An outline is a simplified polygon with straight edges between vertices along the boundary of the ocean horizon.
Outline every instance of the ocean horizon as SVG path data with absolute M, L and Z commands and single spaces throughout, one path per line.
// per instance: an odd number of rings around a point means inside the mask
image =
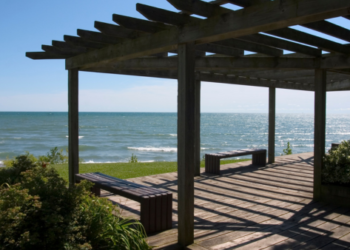
M 162 112 L 79 112 L 79 154 L 85 163 L 127 162 L 133 153 L 141 162 L 164 161 L 177 161 L 177 112 L 166 113 Z M 36 156 L 45 155 L 53 148 L 66 149 L 68 145 L 68 112 L 0 112 L 0 164 L 7 158 L 12 158 L 28 151 Z M 264 113 L 201 113 L 201 154 L 247 148 L 268 148 L 268 114 Z M 276 114 L 276 156 L 281 155 L 290 141 L 293 153 L 313 152 L 313 140 L 314 118 L 313 114 L 286 114 Z M 332 143 L 350 139 L 350 114 L 328 114 L 327 118 L 326 133 L 326 148 L 330 148 Z

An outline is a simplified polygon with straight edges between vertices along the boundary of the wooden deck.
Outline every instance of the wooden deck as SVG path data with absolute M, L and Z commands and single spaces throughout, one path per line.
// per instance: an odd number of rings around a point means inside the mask
M 208 249 L 275 249 L 329 249 L 333 250 L 350 248 L 350 209 L 312 201 L 313 179 L 313 155 L 308 153 L 276 158 L 276 163 L 262 167 L 252 166 L 250 161 L 234 164 L 223 165 L 220 176 L 205 174 L 195 178 L 195 244 L 189 247 L 189 249 L 203 250 Z M 149 244 L 157 249 L 177 249 L 177 173 L 167 173 L 158 175 L 129 179 L 134 182 L 164 189 L 173 192 L 173 229 L 149 236 Z M 110 199 L 120 204 L 124 215 L 139 218 L 139 203 L 117 196 L 109 196 Z

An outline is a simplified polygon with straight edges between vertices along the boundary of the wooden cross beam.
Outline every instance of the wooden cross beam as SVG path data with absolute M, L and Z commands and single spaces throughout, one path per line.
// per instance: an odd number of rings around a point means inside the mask
M 322 20 L 333 17 L 347 15 L 350 2 L 342 0 L 302 0 L 298 1 L 292 0 L 284 0 L 282 9 L 279 1 L 275 1 L 264 4 L 260 4 L 258 7 L 254 6 L 233 12 L 209 18 L 198 23 L 185 25 L 180 29 L 177 27 L 170 27 L 166 30 L 157 32 L 150 36 L 139 37 L 133 40 L 129 40 L 116 45 L 110 45 L 99 50 L 92 51 L 70 58 L 66 60 L 66 68 L 79 68 L 83 66 L 92 66 L 104 62 L 125 60 L 162 52 L 170 51 L 176 49 L 179 44 L 193 41 L 197 44 L 214 42 L 231 38 L 235 38 L 262 32 L 279 29 L 296 24 L 302 24 Z

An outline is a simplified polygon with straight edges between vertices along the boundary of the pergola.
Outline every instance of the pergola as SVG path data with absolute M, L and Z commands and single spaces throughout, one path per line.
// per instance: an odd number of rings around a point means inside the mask
M 300 25 L 346 41 L 350 41 L 350 30 L 325 20 L 331 18 L 341 16 L 350 20 L 350 0 L 217 0 L 210 2 L 191 0 L 167 0 L 181 12 L 173 12 L 137 3 L 136 9 L 149 20 L 140 19 L 114 14 L 113 19 L 116 25 L 96 21 L 94 26 L 99 32 L 77 29 L 78 37 L 64 35 L 64 41 L 52 41 L 52 46 L 42 45 L 43 52 L 27 52 L 26 56 L 32 59 L 65 59 L 68 72 L 69 128 L 69 176 L 70 186 L 75 184 L 75 174 L 79 173 L 78 126 L 78 72 L 83 71 L 174 79 L 178 80 L 178 241 L 183 247 L 192 244 L 194 239 L 194 177 L 200 173 L 200 91 L 201 81 L 264 87 L 269 88 L 269 126 L 268 161 L 273 164 L 275 155 L 275 110 L 276 88 L 310 91 L 315 92 L 314 185 L 314 200 L 321 200 L 321 180 L 322 158 L 325 152 L 326 91 L 350 90 L 350 44 L 342 44 L 290 28 L 289 26 Z M 229 3 L 243 7 L 236 11 L 220 6 Z M 255 52 L 245 56 L 244 51 Z M 294 52 L 284 55 L 284 50 Z M 168 53 L 176 54 L 168 57 Z

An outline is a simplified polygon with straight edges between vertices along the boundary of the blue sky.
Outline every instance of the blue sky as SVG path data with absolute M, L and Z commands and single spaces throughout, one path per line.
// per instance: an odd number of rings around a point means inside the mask
M 22 0 L 2 0 L 0 4 L 1 53 L 0 62 L 0 111 L 67 111 L 67 72 L 64 66 L 64 60 L 32 60 L 25 57 L 25 51 L 41 51 L 41 44 L 51 45 L 51 40 L 63 40 L 63 35 L 76 35 L 76 29 L 94 30 L 94 20 L 112 23 L 112 13 L 120 14 L 134 17 L 143 18 L 136 10 L 135 6 L 137 2 L 176 11 L 166 0 L 132 0 L 124 1 L 110 0 L 96 1 L 88 0 L 84 1 L 80 0 L 45 1 L 41 0 L 28 1 Z M 176 80 L 171 80 L 80 72 L 80 111 L 176 112 L 177 104 L 177 84 Z M 203 82 L 202 87 L 202 112 L 234 112 L 267 113 L 268 89 L 235 85 L 208 83 Z M 277 113 L 313 113 L 313 92 L 283 90 L 278 89 L 277 94 Z M 349 91 L 327 94 L 327 109 L 328 113 L 350 113 L 350 104 Z M 350 27 L 350 21 L 343 18 L 337 18 L 330 21 L 348 28 Z M 295 27 L 317 35 L 319 33 L 298 27 Z M 347 42 L 332 38 L 336 42 L 343 43 Z

